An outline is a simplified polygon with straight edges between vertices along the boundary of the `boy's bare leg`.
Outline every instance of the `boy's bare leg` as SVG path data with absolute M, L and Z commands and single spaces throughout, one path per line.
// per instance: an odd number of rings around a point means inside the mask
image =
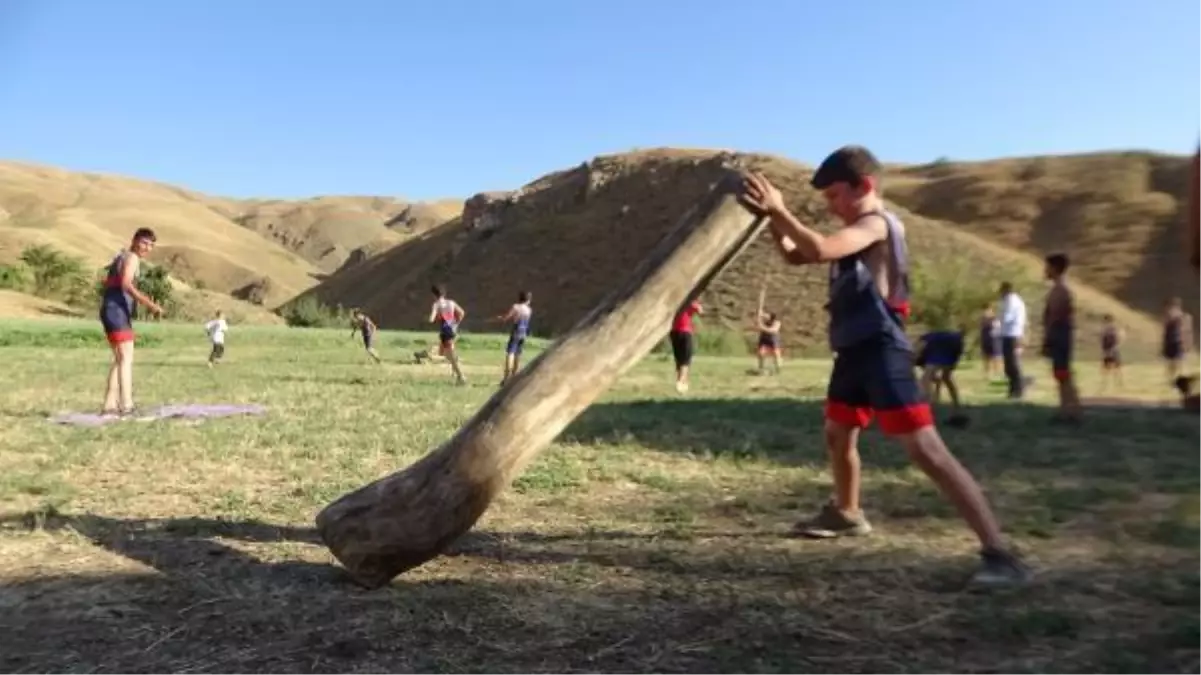
M 931 425 L 899 438 L 910 458 L 940 489 L 955 506 L 961 516 L 976 535 L 984 549 L 999 550 L 1004 547 L 1000 527 L 980 486 L 966 469 L 949 451 L 935 427 Z
M 450 364 L 457 383 L 465 383 L 466 379 L 462 374 L 456 349 L 452 346 L 446 351 L 446 357 Z
M 941 384 L 945 384 L 954 409 L 957 413 L 961 406 L 960 399 L 956 383 L 954 381 L 951 370 L 945 370 L 940 373 Z
M 781 372 L 782 362 L 782 354 L 778 351 L 773 352 L 773 357 L 775 372 L 777 375 Z
M 120 354 L 118 345 L 112 345 L 112 361 L 108 373 L 104 398 L 102 413 L 106 413 L 117 412 L 119 405 L 120 381 Z
M 118 343 L 117 347 L 119 366 L 119 373 L 118 377 L 121 403 L 121 409 L 127 411 L 133 409 L 133 375 L 132 368 L 134 356 L 134 344 L 132 340 Z
M 847 514 L 857 514 L 861 512 L 860 498 L 861 494 L 861 459 L 857 449 L 858 428 L 843 425 L 827 420 L 825 426 L 825 440 L 835 488 L 836 504 L 841 511 Z

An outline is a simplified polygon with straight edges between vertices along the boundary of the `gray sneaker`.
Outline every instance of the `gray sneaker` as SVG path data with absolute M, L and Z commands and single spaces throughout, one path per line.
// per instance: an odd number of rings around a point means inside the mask
M 981 565 L 971 577 L 969 585 L 975 587 L 986 587 L 990 588 L 1021 585 L 1027 582 L 1032 578 L 1033 574 L 1029 567 L 1018 558 L 1014 553 L 999 549 L 986 549 L 981 551 Z
M 863 536 L 869 534 L 873 529 L 862 513 L 854 515 L 849 515 L 839 510 L 833 502 L 827 502 L 815 517 L 807 521 L 803 521 L 796 524 L 793 529 L 793 533 L 804 537 L 826 539 L 847 536 Z

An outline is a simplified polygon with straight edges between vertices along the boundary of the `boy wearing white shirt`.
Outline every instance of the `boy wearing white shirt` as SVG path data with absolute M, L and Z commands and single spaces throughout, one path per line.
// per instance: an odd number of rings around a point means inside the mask
M 205 324 L 205 331 L 209 336 L 212 344 L 212 348 L 207 365 L 211 368 L 223 357 L 225 349 L 225 334 L 228 330 L 228 325 L 223 316 L 223 312 L 218 310 L 215 315 L 214 319 Z
M 997 314 L 1004 370 L 1009 386 L 1008 396 L 1012 398 L 1022 398 L 1025 383 L 1021 369 L 1020 359 L 1027 321 L 1026 305 L 1020 296 L 1014 291 L 1011 283 L 1007 281 L 1000 286 L 1000 306 Z

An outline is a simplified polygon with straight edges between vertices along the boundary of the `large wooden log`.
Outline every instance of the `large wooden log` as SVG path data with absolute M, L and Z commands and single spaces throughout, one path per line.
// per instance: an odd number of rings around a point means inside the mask
M 1186 226 L 1186 236 L 1189 253 L 1188 259 L 1195 272 L 1201 273 L 1201 199 L 1199 195 L 1201 183 L 1201 146 L 1194 155 L 1190 176 L 1190 182 L 1186 207 L 1188 211 L 1185 222 Z
M 324 542 L 356 582 L 371 589 L 383 586 L 396 576 L 431 559 L 474 525 L 496 496 L 587 407 L 664 337 L 676 312 L 693 298 L 761 232 L 766 220 L 750 212 L 739 201 L 743 183 L 740 173 L 731 170 L 675 227 L 617 289 L 499 391 L 446 443 L 410 466 L 338 498 L 317 514 L 316 525 Z

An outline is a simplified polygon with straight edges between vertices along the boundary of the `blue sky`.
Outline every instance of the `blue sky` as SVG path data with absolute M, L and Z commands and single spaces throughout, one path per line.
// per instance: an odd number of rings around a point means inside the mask
M 1201 11 L 1196 0 L 1013 0 L 1006 2 L 963 0 L 816 2 L 809 0 L 643 0 L 423 0 L 0 0 L 0 157 L 153 179 L 227 196 L 297 197 L 318 194 L 381 194 L 423 199 L 510 188 L 599 154 L 656 146 L 714 147 L 776 152 L 813 165 L 838 144 L 862 142 L 887 161 L 907 162 L 1128 148 L 1191 152 L 1201 133 Z

